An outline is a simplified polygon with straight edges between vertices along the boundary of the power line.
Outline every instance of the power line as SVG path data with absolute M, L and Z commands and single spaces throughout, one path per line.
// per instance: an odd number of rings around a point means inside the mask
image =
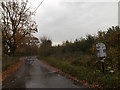
M 43 0 L 34 11 L 33 13 L 35 13 L 37 9 L 41 6 L 44 1 L 45 0 Z

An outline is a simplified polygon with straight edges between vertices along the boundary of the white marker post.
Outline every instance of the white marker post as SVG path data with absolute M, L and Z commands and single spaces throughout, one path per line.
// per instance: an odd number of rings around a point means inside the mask
M 96 44 L 97 54 L 98 58 L 100 58 L 100 62 L 102 63 L 102 68 L 104 74 L 104 62 L 106 55 L 106 47 L 104 43 L 98 43 Z

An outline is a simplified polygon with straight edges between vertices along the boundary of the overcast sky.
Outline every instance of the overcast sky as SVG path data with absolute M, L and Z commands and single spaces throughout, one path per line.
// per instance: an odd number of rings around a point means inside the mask
M 61 43 L 66 40 L 74 41 L 76 38 L 84 37 L 88 34 L 96 35 L 98 30 L 102 30 L 104 31 L 109 27 L 116 25 L 118 25 L 118 2 L 115 0 L 91 0 L 91 3 L 90 0 L 45 0 L 42 5 L 38 8 L 34 17 L 34 19 L 37 23 L 39 32 L 35 34 L 35 36 L 40 37 L 42 37 L 44 35 L 48 37 L 53 40 L 53 45 L 60 43 Z M 30 0 L 31 4 L 34 8 L 38 6 L 42 0 Z

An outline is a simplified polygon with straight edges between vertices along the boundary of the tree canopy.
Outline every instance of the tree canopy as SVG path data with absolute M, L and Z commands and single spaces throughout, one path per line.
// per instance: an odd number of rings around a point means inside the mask
M 27 36 L 31 36 L 31 34 L 37 32 L 37 26 L 35 22 L 36 21 L 33 21 L 31 17 L 33 14 L 33 12 L 31 12 L 30 7 L 28 5 L 28 1 L 26 0 L 24 0 L 24 2 L 21 0 L 18 3 L 18 0 L 12 0 L 8 2 L 3 2 L 1 3 L 2 9 L 2 21 L 1 19 L 2 25 L 2 36 L 3 52 L 4 54 L 13 55 L 18 47 L 19 47 L 24 40 L 25 37 Z

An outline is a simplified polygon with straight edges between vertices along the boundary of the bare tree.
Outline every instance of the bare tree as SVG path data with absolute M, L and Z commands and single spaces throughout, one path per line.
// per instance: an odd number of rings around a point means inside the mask
M 35 21 L 32 20 L 31 17 L 33 14 L 30 10 L 30 7 L 28 6 L 28 2 L 27 0 L 23 0 L 25 1 L 23 2 L 19 0 L 19 2 L 16 0 L 12 0 L 8 2 L 3 2 L 1 3 L 2 9 L 2 35 L 3 43 L 2 41 L 3 47 L 3 51 L 5 54 L 14 55 L 15 52 L 17 48 L 21 43 L 25 36 L 29 36 L 33 33 L 37 32 L 37 26 L 35 22 Z M 20 43 L 17 43 L 18 42 Z

